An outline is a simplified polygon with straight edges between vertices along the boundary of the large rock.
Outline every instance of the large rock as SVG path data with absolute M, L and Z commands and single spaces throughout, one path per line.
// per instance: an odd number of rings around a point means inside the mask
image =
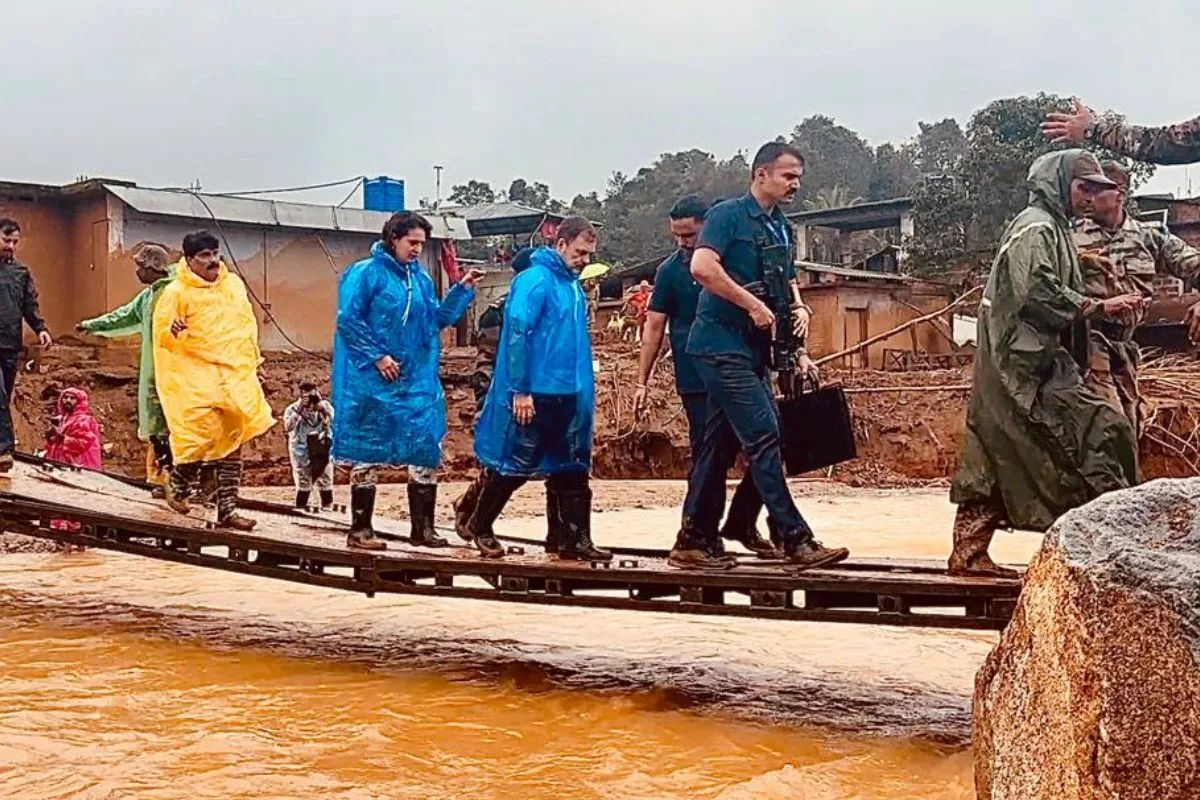
M 1062 800 L 1110 798 L 1117 800 L 1193 800 L 1200 797 L 1200 479 L 1158 481 L 1106 496 L 1063 517 L 1051 530 L 1029 570 L 1013 621 L 977 676 L 974 707 L 976 791 L 983 800 Z

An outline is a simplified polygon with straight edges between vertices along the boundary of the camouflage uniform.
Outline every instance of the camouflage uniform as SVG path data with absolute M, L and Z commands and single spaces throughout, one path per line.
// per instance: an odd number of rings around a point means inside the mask
M 471 381 L 476 404 L 476 421 L 483 407 L 491 383 L 497 356 L 503 317 L 504 305 L 507 294 L 490 303 L 480 318 L 477 327 L 477 354 Z
M 1130 294 L 1152 297 L 1155 274 L 1168 274 L 1188 282 L 1200 272 L 1200 252 L 1174 235 L 1125 215 L 1123 225 L 1114 231 L 1105 230 L 1099 223 L 1089 219 L 1078 220 L 1072 226 L 1073 241 L 1080 254 L 1084 277 L 1084 295 L 1099 300 Z M 1142 416 L 1137 380 L 1139 353 L 1133 338 L 1136 327 L 1145 320 L 1145 307 L 1118 321 L 1095 321 L 1091 322 L 1089 366 L 1086 382 L 1095 391 L 1124 409 L 1135 429 L 1140 435 Z
M 1165 127 L 1152 128 L 1126 124 L 1122 117 L 1099 119 L 1087 134 L 1088 140 L 1117 153 L 1139 161 L 1163 165 L 1187 164 L 1200 161 L 1200 117 Z

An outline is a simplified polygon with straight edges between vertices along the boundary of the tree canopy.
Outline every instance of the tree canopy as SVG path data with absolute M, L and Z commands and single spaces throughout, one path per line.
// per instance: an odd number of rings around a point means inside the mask
M 956 266 L 987 264 L 1005 225 L 1027 203 L 1026 174 L 1034 158 L 1056 148 L 1041 136 L 1039 125 L 1048 109 L 1067 107 L 1066 99 L 1049 94 L 998 99 L 975 112 L 964 129 L 955 118 L 919 122 L 912 140 L 871 145 L 857 132 L 826 115 L 809 116 L 794 127 L 788 136 L 776 139 L 796 145 L 805 156 L 805 176 L 792 210 L 826 208 L 905 196 L 913 197 L 915 234 L 907 244 L 909 269 L 934 275 Z M 661 154 L 654 162 L 632 174 L 614 171 L 603 189 L 577 195 L 569 203 L 554 197 L 549 184 L 520 177 L 511 180 L 506 193 L 495 192 L 486 181 L 474 180 L 452 187 L 450 201 L 467 204 L 507 199 L 554 212 L 580 214 L 603 225 L 598 257 L 613 264 L 627 265 L 664 255 L 673 246 L 667 230 L 666 213 L 680 196 L 695 192 L 711 203 L 744 193 L 749 181 L 749 152 L 739 152 L 725 159 L 699 149 Z M 1135 163 L 1131 168 L 1134 188 L 1150 177 L 1154 167 Z M 1112 158 L 1114 154 L 1099 151 L 1100 158 Z

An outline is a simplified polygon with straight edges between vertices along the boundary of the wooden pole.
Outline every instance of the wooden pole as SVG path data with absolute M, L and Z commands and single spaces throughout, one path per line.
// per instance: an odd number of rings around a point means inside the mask
M 969 301 L 974 295 L 982 291 L 983 286 L 977 286 L 942 309 L 913 319 L 888 331 L 869 338 L 851 347 L 836 353 L 821 358 L 815 361 L 818 366 L 865 349 L 871 345 L 890 338 L 919 324 L 933 320 L 955 309 Z

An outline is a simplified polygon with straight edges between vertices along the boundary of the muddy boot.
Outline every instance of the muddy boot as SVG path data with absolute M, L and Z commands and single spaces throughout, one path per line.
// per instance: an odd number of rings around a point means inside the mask
M 546 492 L 546 510 L 547 532 L 544 549 L 548 555 L 558 555 L 563 545 L 565 524 L 563 516 L 562 493 L 556 489 L 552 489 L 547 485 Z
M 746 525 L 741 525 L 731 520 L 727 520 L 721 531 L 721 539 L 737 542 L 759 558 L 770 560 L 783 558 L 783 552 L 762 536 L 753 523 Z
M 182 515 L 188 515 L 190 511 L 189 495 L 190 489 L 187 478 L 187 471 L 181 466 L 171 471 L 164 487 L 164 496 L 169 508 Z
M 216 488 L 217 522 L 218 527 L 244 532 L 249 532 L 256 527 L 257 522 L 242 515 L 237 512 L 238 491 L 242 474 L 242 464 L 240 459 L 224 459 L 216 463 Z
M 715 556 L 711 552 L 713 547 L 712 540 L 718 537 L 705 537 L 697 532 L 686 519 L 667 560 L 669 565 L 681 569 L 730 569 L 734 564 L 724 558 Z
M 848 559 L 849 551 L 845 548 L 827 548 L 816 540 L 810 528 L 805 523 L 802 528 L 789 532 L 785 532 L 782 537 L 785 544 L 785 553 L 786 569 L 793 572 L 829 566 Z
M 295 497 L 295 508 L 302 510 L 308 510 L 311 493 L 309 490 L 297 490 Z
M 481 472 L 469 485 L 464 493 L 452 502 L 455 515 L 455 526 L 457 535 L 465 541 L 469 542 L 473 541 L 473 535 L 470 530 L 469 523 L 477 505 L 485 474 Z
M 611 552 L 596 547 L 590 538 L 590 524 L 592 493 L 590 489 L 558 492 L 558 504 L 561 527 L 561 540 L 558 544 L 558 556 L 560 560 L 599 562 L 611 561 L 613 557 Z M 546 548 L 549 552 L 549 541 Z
M 769 541 L 776 550 L 783 554 L 784 549 L 782 529 L 768 518 L 767 524 L 768 528 Z
M 436 533 L 434 524 L 437 489 L 436 484 L 422 484 L 409 481 L 407 490 L 410 518 L 410 540 L 414 545 L 432 548 L 448 547 L 449 543 Z
M 320 490 L 319 494 L 321 509 L 323 511 L 330 511 L 333 505 L 334 495 L 332 488 L 327 490 Z
M 347 546 L 351 548 L 376 551 L 386 550 L 388 545 L 376 537 L 373 528 L 373 515 L 376 497 L 376 486 L 351 486 L 351 530 L 348 535 Z
M 482 484 L 475 510 L 468 525 L 470 537 L 485 558 L 494 559 L 503 558 L 505 551 L 503 546 L 496 537 L 493 528 L 494 523 L 515 491 L 525 481 L 517 479 L 508 478 L 489 470 L 482 477 Z
M 976 576 L 1015 579 L 1020 577 L 1019 572 L 996 565 L 989 555 L 988 549 L 996 529 L 1004 523 L 1004 512 L 992 503 L 968 502 L 960 505 L 957 509 L 953 534 L 953 550 L 948 562 L 948 574 L 958 576 Z
M 717 537 L 711 540 L 706 550 L 712 557 L 726 562 L 735 567 L 738 562 L 738 555 L 727 552 L 721 538 Z

